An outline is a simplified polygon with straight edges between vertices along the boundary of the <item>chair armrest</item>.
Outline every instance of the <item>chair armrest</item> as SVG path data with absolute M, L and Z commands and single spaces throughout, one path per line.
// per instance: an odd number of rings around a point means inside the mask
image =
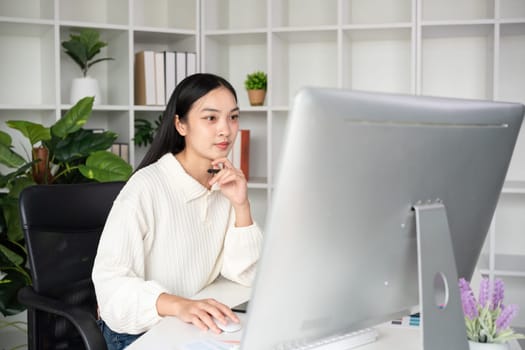
M 103 350 L 107 349 L 107 345 L 94 317 L 88 312 L 77 307 L 63 303 L 57 300 L 42 296 L 36 293 L 32 287 L 27 286 L 20 289 L 18 293 L 18 301 L 30 308 L 58 315 L 63 317 L 70 321 L 79 332 L 82 338 L 87 350 Z

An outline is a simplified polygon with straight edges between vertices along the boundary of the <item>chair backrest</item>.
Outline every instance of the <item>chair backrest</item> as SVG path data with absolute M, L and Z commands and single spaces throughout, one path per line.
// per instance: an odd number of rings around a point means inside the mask
M 96 299 L 91 277 L 92 269 L 99 241 L 105 222 L 114 200 L 125 182 L 109 182 L 107 183 L 95 183 L 29 186 L 20 193 L 19 202 L 21 222 L 26 242 L 33 286 L 36 293 L 84 309 L 96 316 Z M 75 331 L 66 319 L 30 309 L 28 314 L 29 334 L 39 344 L 43 343 L 38 338 L 46 338 L 45 343 L 70 337 Z

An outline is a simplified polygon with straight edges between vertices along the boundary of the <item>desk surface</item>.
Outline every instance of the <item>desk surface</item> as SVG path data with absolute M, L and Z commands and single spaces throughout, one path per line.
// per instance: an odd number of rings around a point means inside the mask
M 225 342 L 239 342 L 243 332 L 217 334 L 202 331 L 190 324 L 185 323 L 174 317 L 166 317 L 127 348 L 129 350 L 182 350 L 182 345 L 198 341 L 219 340 Z M 395 326 L 384 324 L 376 327 L 379 333 L 378 341 L 359 347 L 359 350 L 384 350 L 388 349 L 421 350 L 421 336 L 419 327 Z M 223 279 L 220 279 L 196 295 L 194 299 L 214 298 L 231 307 L 248 300 L 250 296 L 250 289 L 233 283 Z M 517 341 L 512 341 L 509 350 L 522 350 Z M 238 314 L 242 324 L 246 321 L 246 314 Z

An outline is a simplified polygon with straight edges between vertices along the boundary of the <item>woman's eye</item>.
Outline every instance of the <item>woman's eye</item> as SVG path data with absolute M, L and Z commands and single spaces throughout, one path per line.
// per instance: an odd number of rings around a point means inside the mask
M 209 121 L 213 121 L 217 118 L 214 116 L 207 116 L 205 119 Z
M 240 116 L 237 114 L 236 115 L 232 115 L 230 118 L 232 119 L 230 120 L 238 120 Z

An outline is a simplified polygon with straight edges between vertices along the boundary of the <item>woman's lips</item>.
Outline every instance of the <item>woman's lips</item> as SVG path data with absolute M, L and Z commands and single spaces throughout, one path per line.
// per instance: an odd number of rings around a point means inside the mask
M 219 142 L 221 143 L 216 143 L 216 145 L 218 148 L 222 150 L 226 150 L 228 148 L 229 144 L 229 142 Z

